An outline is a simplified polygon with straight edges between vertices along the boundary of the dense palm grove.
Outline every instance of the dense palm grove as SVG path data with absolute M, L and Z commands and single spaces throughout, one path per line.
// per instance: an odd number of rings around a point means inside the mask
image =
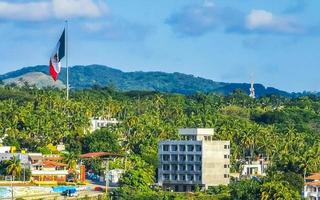
M 122 153 L 126 157 L 111 163 L 111 167 L 120 167 L 125 168 L 126 172 L 122 178 L 120 188 L 115 195 L 130 199 L 182 199 L 186 197 L 201 199 L 300 199 L 303 183 L 303 177 L 309 173 L 319 171 L 320 165 L 320 98 L 311 96 L 291 99 L 277 96 L 270 96 L 257 99 L 252 99 L 240 91 L 235 91 L 232 95 L 226 96 L 201 93 L 189 96 L 151 92 L 119 92 L 110 87 L 103 88 L 95 86 L 91 89 L 72 92 L 70 101 L 65 101 L 65 92 L 50 88 L 41 90 L 26 86 L 22 88 L 3 86 L 0 90 L 0 136 L 3 140 L 3 145 L 14 145 L 19 149 L 26 149 L 30 152 L 39 151 L 46 153 L 52 153 L 49 147 L 63 142 L 74 157 L 82 153 L 100 151 Z M 230 185 L 211 188 L 207 191 L 190 194 L 179 194 L 158 192 L 156 188 L 150 186 L 156 181 L 157 151 L 157 145 L 160 140 L 178 138 L 178 128 L 185 127 L 215 127 L 215 139 L 230 140 L 232 157 L 231 162 L 231 172 L 238 172 L 244 159 L 249 158 L 253 159 L 259 156 L 267 157 L 270 161 L 267 177 L 250 180 L 246 179 L 232 181 Z M 118 118 L 122 123 L 89 134 L 90 117 Z M 100 165 L 91 163 L 92 167 L 99 173 Z

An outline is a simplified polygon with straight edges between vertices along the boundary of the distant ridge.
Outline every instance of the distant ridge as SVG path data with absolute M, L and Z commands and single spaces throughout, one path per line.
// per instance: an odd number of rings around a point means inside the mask
M 16 77 L 10 78 L 3 80 L 4 83 L 10 85 L 10 84 L 14 84 L 19 86 L 23 86 L 27 83 L 28 85 L 37 87 L 38 88 L 51 87 L 55 87 L 61 89 L 65 88 L 65 86 L 62 81 L 59 80 L 55 82 L 53 80 L 51 77 L 41 72 L 30 72 Z
M 217 82 L 207 79 L 181 73 L 149 72 L 144 72 L 140 71 L 134 72 L 124 72 L 120 70 L 101 65 L 94 65 L 82 66 L 78 65 L 69 68 L 70 72 L 70 77 L 69 77 L 72 88 L 79 89 L 89 88 L 95 85 L 103 86 L 112 85 L 123 91 L 138 90 L 156 91 L 172 93 L 191 94 L 199 92 L 211 92 L 223 94 L 231 94 L 234 90 L 239 89 L 249 94 L 250 84 L 244 83 L 231 83 Z M 40 65 L 39 66 L 27 67 L 1 75 L 0 78 L 5 83 L 18 77 L 23 79 L 31 75 L 28 73 L 40 72 L 48 75 L 48 66 Z M 256 84 L 254 85 L 257 96 L 263 96 L 273 94 L 285 96 L 290 96 L 290 93 L 270 87 L 265 87 L 261 84 Z M 66 69 L 63 67 L 61 73 L 58 78 L 64 83 L 66 82 Z M 41 76 L 33 77 L 37 82 Z M 43 75 L 42 77 L 42 83 L 43 81 Z

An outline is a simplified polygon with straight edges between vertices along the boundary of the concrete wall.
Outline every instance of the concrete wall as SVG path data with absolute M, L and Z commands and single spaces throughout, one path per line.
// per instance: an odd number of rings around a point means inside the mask
M 222 184 L 225 185 L 229 184 L 230 162 L 230 141 L 203 141 L 202 146 L 203 151 L 202 152 L 202 159 L 203 157 L 202 165 L 202 169 L 203 173 L 202 176 L 202 181 L 206 186 L 206 187 L 210 186 L 214 186 Z

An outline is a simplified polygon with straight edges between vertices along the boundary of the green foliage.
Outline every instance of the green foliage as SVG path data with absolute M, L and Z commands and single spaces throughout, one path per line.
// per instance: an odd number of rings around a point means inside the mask
M 116 132 L 108 128 L 104 128 L 97 130 L 94 132 L 85 136 L 83 140 L 83 151 L 84 153 L 93 152 L 114 152 L 119 153 L 120 149 L 120 145 L 119 136 Z
M 238 200 L 253 200 L 260 199 L 261 197 L 261 193 L 260 191 L 261 185 L 262 184 L 255 180 L 250 180 L 244 179 L 244 180 L 233 182 L 230 185 L 230 189 L 231 199 Z
M 267 182 L 262 185 L 261 190 L 261 200 L 278 199 L 286 199 L 297 200 L 301 199 L 300 193 L 292 189 L 288 184 L 282 182 L 274 181 L 270 181 L 272 182 Z
M 134 191 L 149 192 L 151 191 L 150 185 L 153 184 L 155 175 L 153 167 L 149 165 L 139 157 L 136 156 L 131 158 L 132 163 L 134 163 L 134 165 L 130 167 L 130 168 L 122 177 L 120 181 L 121 185 L 121 187 L 120 191 L 123 193 L 130 193 Z
M 44 153 L 55 153 L 54 146 L 63 142 L 73 158 L 82 153 L 100 151 L 121 153 L 126 156 L 123 160 L 111 163 L 110 167 L 126 168 L 126 172 L 122 179 L 119 195 L 134 196 L 134 192 L 141 194 L 153 192 L 150 188 L 154 181 L 157 164 L 157 150 L 159 141 L 169 139 L 173 140 L 180 138 L 176 130 L 183 127 L 215 127 L 215 139 L 231 141 L 231 170 L 238 172 L 245 157 L 253 159 L 261 156 L 269 158 L 269 170 L 267 178 L 262 180 L 262 184 L 252 181 L 243 181 L 232 183 L 229 188 L 218 187 L 210 190 L 205 194 L 217 198 L 226 198 L 230 196 L 236 199 L 252 199 L 264 196 L 271 190 L 273 196 L 280 191 L 291 190 L 290 197 L 301 191 L 302 175 L 320 171 L 320 150 L 319 146 L 320 138 L 320 98 L 314 96 L 299 98 L 289 98 L 274 96 L 252 99 L 238 91 L 228 96 L 200 93 L 188 96 L 173 94 L 164 94 L 156 92 L 120 92 L 111 87 L 72 91 L 70 100 L 66 102 L 64 91 L 49 89 L 16 88 L 8 87 L 0 89 L 6 91 L 6 97 L 0 100 L 0 138 L 4 138 L 3 145 L 13 145 L 20 149 L 28 149 L 28 151 L 40 151 Z M 120 124 L 89 133 L 91 117 L 118 118 Z M 101 172 L 101 160 L 97 159 L 85 164 L 96 172 Z M 13 98 L 15 93 L 19 93 L 32 98 Z M 72 167 L 72 159 L 66 158 L 66 162 Z M 0 169 L 6 169 L 2 162 Z M 273 188 L 269 183 L 277 183 Z M 245 194 L 245 190 L 252 191 Z
M 17 177 L 21 175 L 22 168 L 21 163 L 19 159 L 17 157 L 13 156 L 12 159 L 8 160 L 5 161 L 6 167 L 6 171 L 7 175 L 10 175 L 14 177 Z

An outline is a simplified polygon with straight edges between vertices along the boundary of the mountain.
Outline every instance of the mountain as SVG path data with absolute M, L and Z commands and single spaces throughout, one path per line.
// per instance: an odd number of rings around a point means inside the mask
M 59 80 L 55 82 L 53 80 L 51 77 L 41 72 L 31 72 L 12 78 L 8 78 L 3 80 L 4 83 L 8 85 L 13 84 L 17 84 L 15 85 L 22 86 L 26 84 L 26 83 L 29 85 L 33 85 L 38 88 L 48 87 L 52 87 L 61 88 L 59 89 L 65 88 L 65 86 L 62 81 Z
M 197 92 L 212 92 L 224 94 L 228 94 L 237 89 L 239 89 L 249 93 L 250 84 L 244 83 L 231 83 L 217 82 L 207 79 L 181 73 L 149 72 L 144 72 L 140 71 L 134 72 L 124 72 L 120 70 L 101 65 L 90 65 L 86 66 L 74 66 L 69 68 L 69 81 L 72 88 L 79 89 L 89 88 L 95 85 L 103 86 L 112 85 L 119 89 L 124 91 L 137 90 L 143 90 L 187 94 L 193 94 Z M 55 86 L 56 84 L 44 84 L 45 80 L 52 77 L 48 77 L 48 66 L 40 65 L 39 66 L 27 67 L 1 75 L 0 78 L 4 83 L 16 82 L 18 80 L 28 80 L 29 84 L 35 84 L 41 86 Z M 290 96 L 289 93 L 270 87 L 265 87 L 261 84 L 255 84 L 255 88 L 257 96 L 264 96 L 270 94 L 276 94 L 286 96 Z M 66 69 L 62 68 L 59 79 L 61 81 L 60 88 L 66 83 Z M 46 73 L 47 78 L 43 78 Z

